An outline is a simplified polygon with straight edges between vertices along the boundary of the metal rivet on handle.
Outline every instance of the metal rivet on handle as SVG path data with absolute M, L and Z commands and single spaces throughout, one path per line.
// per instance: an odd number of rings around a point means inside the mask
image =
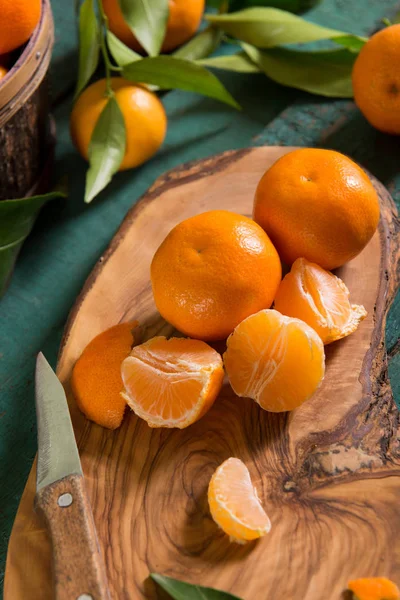
M 94 600 L 92 596 L 88 594 L 84 594 L 80 595 L 77 599 L 78 600 Z
M 61 507 L 67 507 L 71 505 L 73 501 L 73 496 L 69 493 L 65 493 L 61 495 L 60 495 L 58 499 L 58 505 Z M 80 596 L 79 599 L 86 600 L 91 600 L 91 597 L 89 596 L 88 595 L 86 599 L 85 596 Z

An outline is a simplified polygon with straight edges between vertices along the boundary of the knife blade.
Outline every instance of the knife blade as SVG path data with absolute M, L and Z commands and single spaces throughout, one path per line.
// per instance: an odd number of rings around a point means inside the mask
M 41 352 L 37 358 L 35 380 L 35 394 L 37 418 L 38 442 L 37 481 L 35 505 L 46 521 L 52 543 L 53 565 L 53 576 L 56 600 L 110 600 L 104 565 L 100 550 L 92 513 L 85 489 L 84 479 L 64 388 Z
M 38 491 L 42 488 L 71 474 L 83 475 L 79 456 L 64 390 L 62 385 L 42 353 L 38 353 L 35 378 L 35 393 L 38 443 L 37 478 L 36 487 Z

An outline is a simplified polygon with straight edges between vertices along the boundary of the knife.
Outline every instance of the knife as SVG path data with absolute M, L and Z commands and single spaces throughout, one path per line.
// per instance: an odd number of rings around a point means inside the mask
M 85 489 L 83 474 L 64 389 L 61 383 L 41 352 L 40 352 L 37 358 L 35 384 L 38 442 L 37 478 L 35 506 L 45 519 L 51 538 L 53 558 L 53 576 L 55 588 L 55 600 L 110 600 L 109 592 L 92 513 Z

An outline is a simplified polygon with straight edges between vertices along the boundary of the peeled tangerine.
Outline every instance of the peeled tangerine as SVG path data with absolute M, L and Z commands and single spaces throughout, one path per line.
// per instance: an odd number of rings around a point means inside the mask
M 130 354 L 122 363 L 121 372 L 125 389 L 122 395 L 130 407 L 136 414 L 147 422 L 150 427 L 184 428 L 201 418 L 213 404 L 222 386 L 224 374 L 221 356 L 203 341 L 180 338 L 167 339 L 162 336 L 157 336 L 144 343 L 133 348 Z
M 325 369 L 324 347 L 321 338 L 311 327 L 301 320 L 285 316 L 275 310 L 262 310 L 241 322 L 227 340 L 227 349 L 223 357 L 226 371 L 233 389 L 238 396 L 252 398 L 265 410 L 276 412 L 289 411 L 299 406 L 314 394 L 323 380 Z
M 218 467 L 211 479 L 208 490 L 208 498 L 210 510 L 213 519 L 224 532 L 230 536 L 230 540 L 239 543 L 244 543 L 261 537 L 270 531 L 271 523 L 260 502 L 256 490 L 251 481 L 249 471 L 242 461 L 236 458 L 229 458 Z
M 398 587 L 390 580 L 384 577 L 373 577 L 371 578 L 362 578 L 355 580 L 349 581 L 348 588 L 353 592 L 354 596 L 357 600 L 400 600 L 400 592 Z
M 328 271 L 315 264 L 310 262 L 304 258 L 299 258 L 294 262 L 290 271 L 281 282 L 275 299 L 274 308 L 285 315 L 301 319 L 317 331 L 324 343 L 327 344 L 347 336 L 355 331 L 360 323 L 368 314 L 362 305 L 350 304 L 349 299 L 349 291 L 343 281 Z

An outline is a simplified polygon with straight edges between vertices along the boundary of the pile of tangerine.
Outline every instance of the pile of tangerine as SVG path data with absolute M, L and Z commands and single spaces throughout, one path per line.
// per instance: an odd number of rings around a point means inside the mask
M 39 22 L 41 11 L 41 0 L 0 0 L 0 12 L 1 16 L 0 23 L 0 82 L 7 74 L 12 64 L 15 63 L 20 53 L 21 47 L 28 41 Z
M 79 407 L 87 417 L 106 427 L 115 428 L 121 424 L 126 404 L 151 427 L 185 428 L 199 419 L 211 408 L 221 389 L 225 372 L 236 396 L 251 398 L 264 410 L 276 412 L 293 410 L 309 399 L 321 385 L 325 370 L 324 346 L 351 334 L 366 316 L 364 306 L 350 304 L 347 285 L 331 272 L 359 254 L 373 236 L 379 222 L 379 203 L 376 191 L 366 173 L 347 157 L 334 151 L 304 148 L 287 153 L 271 166 L 258 183 L 254 198 L 253 219 L 228 211 L 214 210 L 191 217 L 173 228 L 155 253 L 151 266 L 151 279 L 155 303 L 161 315 L 186 337 L 155 337 L 130 349 L 132 339 L 128 324 L 119 325 L 98 336 L 87 347 L 73 369 L 72 386 Z M 209 485 L 209 502 L 212 517 L 233 540 L 241 542 L 258 538 L 269 531 L 270 523 L 253 486 L 246 466 L 238 458 L 230 458 L 217 469 Z M 98 371 L 109 364 L 110 390 L 97 395 Z M 226 339 L 226 351 L 222 356 L 208 343 Z M 291 268 L 282 280 L 281 260 Z

